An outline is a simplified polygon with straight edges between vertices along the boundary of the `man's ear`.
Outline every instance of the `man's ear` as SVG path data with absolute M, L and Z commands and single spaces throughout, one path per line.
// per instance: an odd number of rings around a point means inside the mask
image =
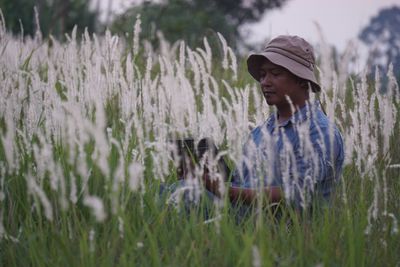
M 303 79 L 299 79 L 298 82 L 298 83 L 302 89 L 308 89 L 309 87 L 309 81 Z

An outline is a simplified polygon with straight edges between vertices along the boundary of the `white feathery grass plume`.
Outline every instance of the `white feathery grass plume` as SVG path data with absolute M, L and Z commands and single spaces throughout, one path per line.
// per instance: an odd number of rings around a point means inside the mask
M 135 58 L 138 54 L 139 50 L 139 36 L 141 32 L 141 17 L 139 13 L 136 18 L 136 21 L 134 27 L 133 47 L 133 55 Z
M 34 22 L 35 26 L 35 40 L 38 44 L 41 43 L 42 39 L 42 35 L 40 27 L 40 25 L 39 14 L 38 9 L 35 5 L 34 8 L 34 12 L 35 18 Z
M 185 43 L 184 41 L 180 41 L 179 46 L 179 65 L 182 70 L 185 70 L 185 59 L 186 61 L 185 52 Z
M 10 109 L 14 108 L 12 107 L 14 106 L 10 104 L 13 103 L 13 99 L 11 98 L 15 97 L 15 92 L 13 95 L 13 90 L 8 89 L 13 87 L 12 86 L 13 80 L 11 77 L 7 76 L 2 79 L 2 90 L 0 90 L 0 113 L 5 115 L 3 116 L 6 117 L 6 112 L 12 113 Z M 2 75 L 7 75 L 7 71 L 2 68 L 3 66 L 4 65 L 0 64 L 0 71 L 5 74 Z M 12 114 L 8 114 L 9 117 Z
M 177 42 L 171 45 L 165 38 L 162 32 L 158 30 L 156 34 L 159 41 L 159 46 L 160 52 L 159 54 L 164 57 L 166 57 L 170 60 L 171 60 L 175 57 L 176 51 L 180 45 L 180 41 Z
M 229 64 L 228 59 L 228 46 L 226 40 L 223 36 L 223 35 L 218 32 L 217 34 L 221 43 L 223 52 L 223 57 L 222 66 L 224 69 L 228 69 L 229 66 L 227 65 Z
M 6 206 L 1 202 L 5 201 L 6 196 L 4 192 L 5 189 L 4 186 L 6 174 L 6 170 L 3 163 L 0 163 L 0 206 L 2 207 Z M 3 222 L 4 212 L 4 208 L 0 209 L 0 242 L 3 238 L 7 239 L 7 235 L 8 236 L 5 229 L 4 228 Z
M 7 32 L 6 27 L 6 25 L 3 13 L 1 9 L 0 10 L 0 40 L 4 40 L 3 38 L 5 37 Z
M 399 225 L 398 221 L 396 217 L 393 213 L 388 213 L 387 216 L 392 219 L 392 223 L 391 232 L 392 235 L 395 235 L 399 233 L 398 225 Z
M 18 238 L 16 238 L 8 234 L 7 233 L 4 227 L 3 220 L 4 222 L 4 218 L 3 211 L 0 211 L 0 241 L 4 240 L 8 240 L 14 243 L 19 243 L 19 242 Z
M 82 176 L 82 182 L 80 186 L 81 186 L 80 191 L 78 195 L 78 200 L 80 196 L 84 195 L 88 195 L 88 191 L 89 189 L 87 188 L 88 184 L 90 178 L 92 173 L 92 169 L 89 169 L 87 173 L 83 175 Z
M 3 219 L 3 213 L 1 210 L 0 217 L 0 241 L 6 236 L 6 232 L 4 228 Z
M 95 140 L 96 146 L 95 148 L 99 151 L 96 156 L 97 156 L 98 166 L 106 177 L 109 177 L 110 171 L 108 163 L 107 156 L 109 154 L 110 148 L 107 141 L 106 134 L 104 133 L 105 125 L 106 127 L 105 111 L 101 103 L 96 103 L 96 124 L 91 127 L 87 128 L 90 129 L 91 133 Z
M 194 179 L 196 178 L 192 176 L 188 176 L 185 181 L 185 185 L 181 186 L 178 187 L 170 196 L 166 201 L 167 205 L 172 205 L 176 208 L 178 208 L 179 204 L 183 197 L 185 198 L 185 202 L 187 201 L 188 203 L 197 204 L 199 203 L 200 199 L 201 190 L 204 188 L 199 184 L 199 179 Z
M 170 60 L 170 59 L 166 57 L 160 56 L 159 59 L 159 61 L 164 61 L 165 71 L 164 75 L 168 77 L 172 77 L 170 78 L 173 79 L 175 78 L 175 70 L 174 66 L 176 65 L 176 61 L 174 60 Z M 153 96 L 156 97 L 157 95 Z M 160 75 L 162 75 L 161 73 Z
M 400 91 L 397 80 L 395 74 L 394 76 L 393 64 L 390 64 L 388 70 L 387 74 L 388 80 L 387 90 L 389 94 L 389 97 L 393 98 L 395 100 L 394 102 L 398 104 L 400 101 Z
M 202 223 L 204 224 L 209 224 L 211 223 L 220 221 L 222 219 L 222 215 L 220 214 L 219 214 L 213 218 L 209 219 L 207 219 L 207 220 Z
M 67 226 L 68 236 L 69 240 L 73 240 L 74 235 L 74 231 L 72 229 L 71 222 L 69 221 L 67 222 Z
M 389 214 L 388 213 L 388 192 L 387 177 L 386 170 L 384 170 L 382 176 L 382 180 L 383 186 L 382 190 L 383 200 L 383 210 L 382 214 L 385 215 Z
M 189 79 L 185 77 L 180 74 L 179 75 L 180 82 L 181 87 L 180 89 L 183 95 L 181 101 L 183 101 L 183 105 L 181 106 L 185 107 L 184 112 L 181 116 L 183 116 L 185 120 L 185 126 L 189 132 L 194 132 L 196 131 L 198 126 L 197 124 L 198 120 L 197 111 L 199 108 L 197 104 L 196 103 L 196 97 L 198 97 L 194 91 L 192 86 L 188 80 Z M 176 97 L 180 95 L 178 94 L 177 93 Z M 178 127 L 178 133 L 180 129 Z
M 61 208 L 64 211 L 68 209 L 67 190 L 66 185 L 66 181 L 62 171 L 62 166 L 61 168 L 59 164 L 56 164 L 55 167 L 55 174 L 59 177 L 58 180 L 58 188 L 57 193 L 58 191 L 58 197 Z
M 95 230 L 93 229 L 92 228 L 89 232 L 88 240 L 89 242 L 89 251 L 90 253 L 94 253 L 95 251 Z
M 267 129 L 267 127 L 262 127 L 261 131 L 262 135 L 262 147 L 261 151 L 262 152 L 258 151 L 260 159 L 260 167 L 264 173 L 260 173 L 260 177 L 265 177 L 261 180 L 262 184 L 262 187 L 269 186 L 273 182 L 274 176 L 274 165 L 276 162 L 277 156 L 271 151 L 274 151 L 274 144 L 275 146 L 277 136 L 275 134 L 271 134 Z M 266 154 L 265 151 L 269 151 Z M 263 126 L 264 124 L 268 122 L 264 122 Z M 264 191 L 261 192 L 264 193 Z
M 340 57 L 338 61 L 338 66 L 337 71 L 338 69 L 337 78 L 337 86 L 334 90 L 334 91 L 342 100 L 345 96 L 345 95 L 347 88 L 347 81 L 349 77 L 349 73 L 351 73 L 350 69 L 352 61 L 356 58 L 356 54 L 358 50 L 357 46 L 354 42 L 350 41 L 351 42 L 348 42 L 343 53 Z
M 400 168 L 400 164 L 392 164 L 387 167 L 389 168 Z
M 303 190 L 309 192 L 314 192 L 314 185 L 318 182 L 317 180 L 318 174 L 321 172 L 320 167 L 324 168 L 325 163 L 324 161 L 332 162 L 334 157 L 333 156 L 333 151 L 334 129 L 332 124 L 328 126 L 329 137 L 328 144 L 325 141 L 323 130 L 321 125 L 315 125 L 313 130 L 317 131 L 319 139 L 316 140 L 312 140 L 312 136 L 311 121 L 317 121 L 316 115 L 317 117 L 318 108 L 314 105 L 308 105 L 306 112 L 306 118 L 310 118 L 303 123 L 296 125 L 296 129 L 298 133 L 300 140 L 300 149 L 299 153 L 304 158 L 308 168 L 306 173 L 304 173 Z M 327 155 L 328 146 L 329 146 L 331 152 L 330 155 Z M 320 149 L 322 151 L 322 155 L 317 154 Z M 316 143 L 314 145 L 313 141 Z
M 376 174 L 374 178 L 374 180 L 375 184 L 374 189 L 373 199 L 371 205 L 369 206 L 368 211 L 367 217 L 368 223 L 364 232 L 367 235 L 369 235 L 371 231 L 373 224 L 373 222 L 377 220 L 378 216 L 379 208 L 379 197 L 380 191 L 379 193 L 380 188 L 379 177 L 378 178 Z
M 335 111 L 337 107 L 338 96 L 339 86 L 338 75 L 335 73 L 332 74 L 331 88 L 332 96 L 328 97 L 327 93 L 325 91 L 325 108 L 327 117 L 333 122 L 335 121 Z
M 159 139 L 155 144 L 155 151 L 150 153 L 155 157 L 153 159 L 154 163 L 156 176 L 155 179 L 159 179 L 163 182 L 165 181 L 164 177 L 169 174 L 170 170 L 169 169 L 168 163 L 170 159 L 170 155 L 172 148 L 171 149 L 172 143 L 171 145 L 167 139 L 166 133 L 164 136 L 160 135 L 159 134 Z
M 206 37 L 204 37 L 203 42 L 205 49 L 206 54 L 205 55 L 205 59 L 208 72 L 211 73 L 212 71 L 212 51 L 210 46 Z
M 252 266 L 255 267 L 261 267 L 262 265 L 261 256 L 259 250 L 257 246 L 253 245 L 252 248 Z
M 7 130 L 5 134 L 1 136 L 2 143 L 7 162 L 7 165 L 10 172 L 14 171 L 17 166 L 16 167 L 15 154 L 15 125 L 9 112 L 4 112 L 6 128 Z
M 378 218 L 379 208 L 380 189 L 381 185 L 380 184 L 379 179 L 376 174 L 375 177 L 376 179 L 373 181 L 375 182 L 374 191 L 373 201 L 371 205 L 371 210 L 367 210 L 369 211 L 367 212 L 371 214 L 371 218 L 375 220 Z
M 194 75 L 194 85 L 195 93 L 198 94 L 199 94 L 200 90 L 200 86 L 201 80 L 200 72 L 198 64 L 195 59 L 194 55 L 194 51 L 192 51 L 188 46 L 186 49 L 188 58 L 192 72 Z
M 385 154 L 389 151 L 389 147 L 390 137 L 392 136 L 394 128 L 396 121 L 397 113 L 397 109 L 394 103 L 395 97 L 393 94 L 392 90 L 388 89 L 385 93 L 381 93 L 381 87 L 379 71 L 380 70 L 376 69 L 375 78 L 375 96 L 378 100 L 380 116 L 380 120 L 378 122 L 377 118 L 370 118 L 371 121 L 375 121 L 379 124 L 379 128 L 376 126 L 376 131 L 380 130 L 382 134 L 383 140 L 383 153 Z M 374 109 L 373 111 L 374 98 L 371 98 L 371 113 L 375 114 Z
M 203 90 L 203 94 L 202 99 L 203 109 L 201 114 L 199 114 L 199 123 L 204 126 L 200 130 L 200 134 L 215 133 L 215 136 L 211 136 L 217 141 L 221 140 L 221 136 L 217 136 L 221 133 L 220 129 L 220 123 L 215 112 L 215 107 L 213 104 L 212 96 L 213 94 L 210 89 L 209 84 L 208 74 L 206 72 L 204 67 L 204 63 L 202 59 L 199 55 L 195 54 L 196 59 L 199 63 L 201 74 L 203 84 L 202 88 Z M 219 101 L 219 99 L 214 98 L 215 101 Z
M 118 227 L 120 238 L 123 239 L 124 237 L 124 219 L 123 221 L 122 217 L 118 216 Z
M 210 90 L 209 75 L 207 72 L 203 58 L 196 52 L 193 52 L 193 55 L 199 67 L 201 80 L 201 93 L 202 91 L 203 114 L 201 114 L 209 123 L 203 123 L 200 120 L 200 125 L 206 125 L 210 128 L 218 129 L 220 124 L 216 118 L 215 119 L 214 106 L 211 97 L 212 92 Z M 220 131 L 212 131 L 211 132 L 217 133 Z M 208 129 L 202 129 L 206 131 Z
M 258 87 L 254 85 L 250 87 L 250 93 L 253 99 L 253 106 L 255 110 L 254 119 L 254 125 L 258 124 L 266 119 L 266 115 L 270 113 L 270 109 L 265 105 L 265 101 L 263 96 L 264 95 L 260 94 L 260 90 L 257 88 Z
M 210 73 L 211 72 L 210 67 L 211 69 L 210 62 L 208 62 L 208 56 L 206 52 L 202 49 L 200 48 L 196 48 L 196 52 L 200 54 L 205 63 L 205 68 L 207 73 Z
M 95 196 L 86 195 L 83 199 L 83 204 L 89 208 L 90 208 L 94 216 L 98 222 L 103 222 L 107 217 L 103 202 L 99 197 Z
M 70 189 L 69 200 L 73 203 L 71 204 L 76 204 L 78 200 L 77 191 L 76 179 L 75 175 L 74 175 L 71 170 L 69 177 L 70 183 Z
M 155 137 L 156 136 L 158 136 L 158 138 L 163 138 L 167 133 L 167 127 L 168 127 L 166 123 L 167 122 L 170 115 L 168 102 L 170 101 L 169 97 L 166 95 L 166 91 L 163 85 L 158 88 L 159 91 L 157 99 L 157 105 L 155 105 L 154 110 L 154 128 L 153 128 Z M 162 84 L 161 80 L 160 82 L 160 86 Z
M 327 43 L 325 37 L 319 24 L 315 23 L 316 28 L 319 36 L 320 52 L 319 50 L 320 58 L 320 62 L 319 66 L 320 67 L 316 66 L 320 75 L 320 82 L 322 89 L 323 92 L 327 92 L 332 90 L 332 75 L 334 72 L 333 64 L 332 59 L 332 50 L 331 46 Z
M 35 134 L 41 144 L 41 150 L 35 144 L 32 149 L 35 156 L 35 163 L 37 167 L 37 174 L 39 174 L 38 178 L 39 178 L 42 183 L 46 170 L 49 175 L 50 188 L 55 192 L 57 192 L 59 203 L 62 210 L 66 210 L 68 206 L 68 203 L 66 195 L 66 190 L 65 179 L 62 171 L 62 167 L 60 166 L 59 162 L 54 161 L 54 156 L 52 150 L 52 145 L 50 140 L 46 140 L 45 135 L 40 131 Z
M 137 162 L 134 162 L 130 164 L 128 169 L 129 181 L 129 186 L 132 191 L 137 191 L 142 183 L 142 181 L 144 178 L 143 174 L 144 168 L 141 164 Z
M 45 216 L 49 221 L 53 221 L 53 208 L 50 202 L 42 188 L 36 184 L 35 179 L 31 174 L 32 173 L 28 173 L 25 179 L 27 183 L 28 194 L 38 198 L 43 207 Z
M 154 49 L 152 44 L 151 42 L 147 40 L 144 40 L 142 41 L 143 45 L 144 52 L 143 55 L 145 55 L 152 56 L 156 54 L 155 49 Z
M 179 82 L 172 86 L 176 89 L 173 91 L 169 90 L 166 83 L 165 86 L 165 93 L 167 96 L 169 106 L 167 109 L 170 113 L 171 116 L 170 119 L 172 122 L 172 127 L 179 133 L 184 134 L 190 126 L 191 124 L 196 123 L 195 116 L 196 108 L 195 95 L 194 91 L 189 82 L 182 71 L 180 71 L 178 67 L 177 77 L 178 81 Z M 194 121 L 188 121 L 194 118 Z
M 33 144 L 32 148 L 33 154 L 35 158 L 36 171 L 36 175 L 41 184 L 42 180 L 45 176 L 46 171 L 49 171 L 51 175 L 49 176 L 50 183 L 50 187 L 55 191 L 57 190 L 58 176 L 53 172 L 54 168 L 54 163 L 52 150 L 51 146 L 45 139 L 43 135 L 38 135 L 38 139 L 40 140 L 40 144 L 41 148 L 37 144 Z
M 278 155 L 281 169 L 280 170 L 282 173 L 283 181 L 287 181 L 283 185 L 286 199 L 290 201 L 294 200 L 297 195 L 300 196 L 302 206 L 305 206 L 307 203 L 304 202 L 304 195 L 299 185 L 299 175 L 296 170 L 296 160 L 293 147 L 289 140 L 285 134 L 283 128 L 280 128 L 280 132 L 279 135 L 281 135 L 283 140 L 283 151 Z
M 373 172 L 374 164 L 369 163 L 374 162 L 378 155 L 377 146 L 377 136 L 374 130 L 378 126 L 376 121 L 371 121 L 370 118 L 373 117 L 373 108 L 371 108 L 371 103 L 368 98 L 368 88 L 365 75 L 361 78 L 361 83 L 356 85 L 353 89 L 353 99 L 355 99 L 355 106 L 354 110 L 350 110 L 349 113 L 352 123 L 346 133 L 349 138 L 345 138 L 345 145 L 353 148 L 346 150 L 346 153 L 351 153 L 344 156 L 351 159 L 353 150 L 356 154 L 355 163 L 363 178 L 367 174 Z
M 340 96 L 339 98 L 340 91 L 339 87 L 341 86 L 340 83 L 339 78 L 335 73 L 333 76 L 333 80 L 332 87 L 333 89 L 331 98 L 327 105 L 327 116 L 332 123 L 336 123 L 336 125 L 340 125 L 340 121 L 336 119 L 336 115 L 335 113 L 339 104 L 340 107 Z M 328 139 L 329 144 L 325 144 L 323 140 L 323 133 L 318 124 L 317 130 L 322 140 L 320 146 L 323 150 L 323 154 L 326 155 L 327 145 L 329 146 L 330 155 L 327 155 L 330 162 L 334 162 L 334 138 L 335 140 L 334 125 L 329 123 L 328 128 L 328 135 L 329 141 Z M 317 120 L 316 116 L 317 110 L 308 110 L 308 115 L 312 117 Z M 313 159 L 316 167 L 321 166 L 315 161 L 319 159 L 317 155 L 313 155 L 312 159 Z M 311 141 L 307 146 L 312 147 Z M 306 136 L 310 136 L 308 132 Z M 316 170 L 317 173 L 320 170 Z M 310 138 L 305 138 L 308 139 Z
M 249 128 L 255 125 L 250 121 L 248 114 L 250 87 L 246 86 L 243 90 L 238 90 L 231 88 L 229 84 L 225 81 L 222 81 L 223 85 L 230 95 L 231 101 L 230 103 L 225 99 L 222 100 L 225 101 L 229 113 L 225 116 L 226 124 L 226 139 L 230 145 L 232 158 L 236 161 L 240 156 L 242 150 L 242 146 L 245 140 L 248 133 Z
M 237 81 L 237 61 L 236 56 L 232 49 L 233 48 L 228 47 L 228 56 L 229 56 L 231 60 L 230 59 L 231 64 L 229 66 L 233 73 L 232 79 L 233 81 Z
M 191 190 L 192 190 L 192 186 L 186 185 L 184 186 L 180 186 L 175 190 L 173 192 L 169 197 L 166 202 L 167 205 L 172 205 L 176 208 L 179 208 L 179 204 L 181 200 L 182 202 L 182 198 L 186 191 Z
M 344 141 L 345 153 L 345 164 L 351 164 L 353 161 L 353 153 L 356 150 L 354 145 L 356 140 L 358 140 L 358 135 L 357 137 L 358 132 L 356 130 L 356 125 L 358 125 L 357 120 L 358 122 L 358 117 L 356 116 L 354 111 L 350 110 L 347 115 L 345 113 L 346 118 L 350 118 L 353 126 L 348 128 L 344 130 L 345 137 L 343 141 Z M 353 84 L 353 89 L 355 88 Z
M 4 201 L 6 197 L 5 192 L 4 194 L 5 184 L 4 186 L 5 182 L 6 174 L 7 172 L 3 162 L 1 162 L 0 165 L 0 202 Z
M 132 56 L 130 52 L 127 56 L 125 66 L 125 77 L 127 84 L 127 88 L 128 90 L 121 92 L 124 93 L 132 92 L 134 88 L 132 88 L 134 84 L 135 79 L 135 75 L 134 64 Z M 127 108 L 123 109 L 125 111 L 126 109 Z M 123 99 L 120 100 L 123 101 Z
M 150 130 L 151 129 L 149 129 L 152 123 L 151 115 L 152 113 L 151 108 L 152 110 L 151 101 L 151 85 L 151 72 L 153 63 L 152 58 L 150 55 L 147 58 L 146 67 L 146 71 L 144 76 L 144 80 L 142 82 L 142 90 L 140 91 L 141 101 L 141 106 L 143 110 L 144 127 L 143 132 L 147 137 Z
M 198 168 L 197 168 L 195 173 L 197 177 L 201 178 L 204 174 L 204 166 L 206 161 L 207 163 L 207 167 L 209 172 L 209 176 L 211 181 L 217 181 L 219 185 L 218 189 L 222 196 L 227 192 L 226 189 L 224 181 L 224 177 L 219 167 L 219 162 L 224 155 L 226 155 L 226 151 L 220 151 L 217 155 L 213 155 L 209 150 L 205 154 L 203 159 Z M 215 200 L 215 205 L 220 206 L 224 204 L 222 201 L 219 204 L 217 200 Z
M 110 197 L 111 205 L 111 210 L 112 214 L 116 215 L 120 206 L 120 197 L 122 184 L 123 184 L 125 180 L 124 169 L 124 157 L 122 153 L 121 155 L 121 149 L 119 148 L 119 160 L 115 169 L 112 176 L 112 185 Z

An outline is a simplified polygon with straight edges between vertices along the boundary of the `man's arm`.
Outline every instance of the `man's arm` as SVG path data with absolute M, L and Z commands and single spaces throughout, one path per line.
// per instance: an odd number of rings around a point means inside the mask
M 242 202 L 246 204 L 250 204 L 254 202 L 257 198 L 257 194 L 259 193 L 259 189 L 247 188 L 238 187 L 229 185 L 227 189 L 228 196 L 231 202 L 235 202 L 237 201 Z M 208 190 L 217 196 L 222 197 L 221 189 L 223 181 L 216 179 L 211 179 L 211 178 L 206 170 L 203 176 L 203 181 L 206 188 Z M 284 197 L 281 187 L 275 186 L 270 187 L 264 187 L 264 192 L 267 203 L 275 203 L 281 201 Z
M 237 187 L 233 186 L 229 186 L 228 189 L 229 198 L 231 202 L 233 202 L 237 201 L 242 202 L 246 204 L 250 204 L 254 202 L 257 198 L 257 194 L 259 193 L 259 189 L 247 188 Z M 264 198 L 269 204 L 274 203 L 280 202 L 283 198 L 283 191 L 282 193 L 281 187 L 275 186 L 269 186 L 271 187 L 267 187 L 263 188 Z

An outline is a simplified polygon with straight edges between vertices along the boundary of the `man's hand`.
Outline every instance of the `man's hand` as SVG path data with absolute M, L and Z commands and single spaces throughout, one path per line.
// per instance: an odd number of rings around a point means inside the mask
M 268 204 L 280 202 L 284 197 L 281 187 L 275 186 L 269 187 L 265 187 L 262 192 L 256 188 L 246 188 L 229 185 L 227 189 L 228 196 L 231 202 L 242 202 L 246 204 L 250 204 L 256 201 L 259 193 L 263 193 L 265 197 L 264 198 Z M 207 168 L 205 168 L 203 176 L 203 182 L 207 190 L 211 192 L 215 195 L 221 198 L 222 194 L 223 182 L 221 179 L 212 179 Z

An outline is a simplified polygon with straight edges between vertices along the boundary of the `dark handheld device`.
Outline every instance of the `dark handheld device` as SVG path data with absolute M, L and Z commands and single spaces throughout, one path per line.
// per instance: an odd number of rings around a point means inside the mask
M 177 154 L 180 160 L 177 172 L 179 178 L 185 178 L 189 172 L 193 172 L 195 167 L 200 161 L 208 150 L 214 157 L 218 154 L 218 150 L 214 143 L 210 139 L 204 138 L 200 140 L 197 144 L 193 138 L 187 138 L 181 139 L 174 140 L 177 150 Z M 227 165 L 224 159 L 221 157 L 218 161 L 218 168 L 226 181 L 230 173 L 229 167 Z

